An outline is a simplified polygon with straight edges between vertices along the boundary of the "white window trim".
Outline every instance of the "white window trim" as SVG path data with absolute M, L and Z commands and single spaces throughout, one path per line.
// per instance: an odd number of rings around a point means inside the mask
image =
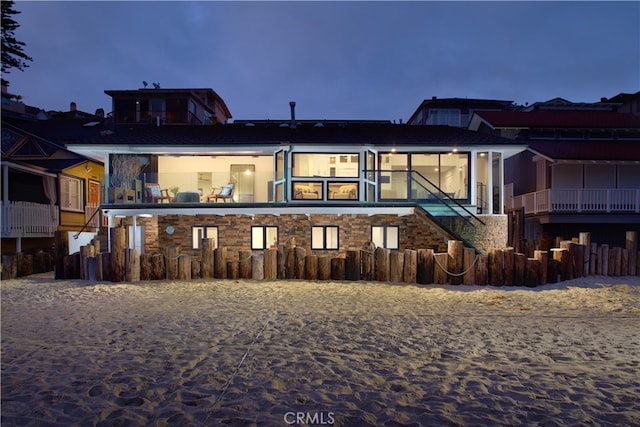
M 79 178 L 68 175 L 60 175 L 60 210 L 76 212 L 84 212 L 84 180 Z M 72 195 L 72 183 L 76 190 L 76 194 Z

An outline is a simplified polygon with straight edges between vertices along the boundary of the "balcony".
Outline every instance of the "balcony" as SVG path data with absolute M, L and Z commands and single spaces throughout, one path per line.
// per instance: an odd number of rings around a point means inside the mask
M 0 206 L 2 221 L 0 225 L 1 235 L 4 238 L 35 237 L 53 237 L 59 223 L 59 215 L 58 206 L 54 205 L 17 201 L 5 203 L 0 202 Z
M 512 209 L 524 208 L 525 214 L 559 213 L 640 213 L 640 189 L 586 189 L 548 189 L 512 197 Z

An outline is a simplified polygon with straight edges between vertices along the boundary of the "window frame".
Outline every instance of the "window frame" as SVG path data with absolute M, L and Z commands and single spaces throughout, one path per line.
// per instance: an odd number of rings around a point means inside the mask
M 319 225 L 311 227 L 311 238 L 310 238 L 312 250 L 339 250 L 340 244 L 339 227 L 331 225 Z M 327 230 L 335 230 L 335 247 L 327 247 Z M 319 229 L 323 230 L 322 231 L 322 240 L 321 245 L 317 245 L 314 236 L 314 231 Z
M 400 248 L 400 226 L 380 225 L 382 226 L 371 226 L 371 240 L 375 245 L 374 236 L 374 229 L 382 229 L 382 246 L 376 245 L 376 247 L 381 247 L 387 249 L 396 250 Z M 389 246 L 389 230 L 394 229 L 396 232 L 395 240 L 396 238 L 395 247 Z
M 251 226 L 251 250 L 265 250 L 269 249 L 273 247 L 277 247 L 279 243 L 279 226 Z M 254 244 L 254 230 L 258 230 L 256 229 L 261 229 L 262 231 L 261 235 L 262 239 L 262 245 Z M 270 229 L 271 231 L 275 230 L 276 237 L 275 240 L 275 244 L 271 245 L 269 243 L 269 233 Z
M 84 212 L 84 190 L 85 180 L 71 175 L 61 174 L 59 179 L 60 201 L 60 209 L 64 211 L 79 212 Z M 76 193 L 75 197 L 72 197 L 70 187 L 65 187 L 65 183 L 76 183 L 75 187 Z M 75 199 L 75 207 L 72 203 L 72 199 Z
M 214 241 L 214 249 L 219 247 L 219 226 L 201 225 L 191 225 L 191 243 L 192 249 L 201 249 L 201 240 L 205 238 L 211 238 L 208 235 L 208 230 L 215 230 L 215 237 L 213 237 Z M 195 238 L 195 229 L 202 229 L 202 237 L 196 241 Z

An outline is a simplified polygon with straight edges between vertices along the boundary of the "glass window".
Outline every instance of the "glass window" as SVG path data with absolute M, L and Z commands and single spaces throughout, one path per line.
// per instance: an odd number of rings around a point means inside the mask
M 322 182 L 293 182 L 293 199 L 298 200 L 319 200 L 323 199 Z
M 391 152 L 393 153 L 385 153 L 380 155 L 381 172 L 380 177 L 380 195 L 381 199 L 407 199 L 408 154 Z
M 293 176 L 298 177 L 359 177 L 359 154 L 337 153 L 292 153 L 292 172 Z
M 336 200 L 358 200 L 358 184 L 353 182 L 333 182 L 328 184 L 328 189 L 329 199 Z
M 395 226 L 373 226 L 371 230 L 371 241 L 378 247 L 389 249 L 399 249 L 399 227 Z
M 338 226 L 314 226 L 311 230 L 311 249 L 338 249 Z
M 70 176 L 62 175 L 60 178 L 60 206 L 62 210 L 79 211 L 84 211 L 83 206 L 83 180 Z
M 443 125 L 457 127 L 461 127 L 461 113 L 459 109 L 430 109 L 428 114 L 427 125 Z
M 214 226 L 192 226 L 192 249 L 198 249 L 201 247 L 201 243 L 202 239 L 209 238 L 214 239 L 214 248 L 218 248 L 218 227 Z
M 254 250 L 259 250 L 277 247 L 278 243 L 278 227 L 272 226 L 251 226 L 251 248 Z

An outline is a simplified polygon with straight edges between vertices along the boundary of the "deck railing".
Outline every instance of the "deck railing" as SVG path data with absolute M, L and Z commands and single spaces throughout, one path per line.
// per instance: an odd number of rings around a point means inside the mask
M 571 212 L 580 213 L 584 212 L 595 213 L 640 213 L 640 189 L 548 189 L 513 197 L 513 208 L 524 208 L 526 214 L 531 214 L 557 212 Z
M 53 236 L 58 227 L 59 221 L 59 216 L 58 207 L 54 205 L 18 201 L 6 203 L 0 202 L 0 209 L 1 213 L 0 224 L 0 228 L 2 237 L 40 237 Z

